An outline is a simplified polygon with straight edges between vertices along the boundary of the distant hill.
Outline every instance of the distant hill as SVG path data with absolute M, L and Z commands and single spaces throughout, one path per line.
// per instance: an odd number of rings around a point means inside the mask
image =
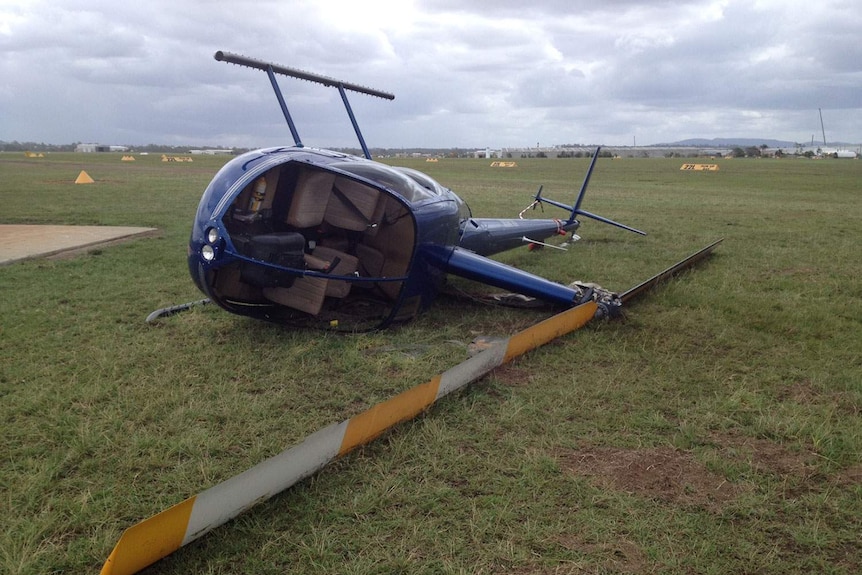
M 759 147 L 764 144 L 768 147 L 773 148 L 796 148 L 795 142 L 772 139 L 740 138 L 715 138 L 711 139 L 699 138 L 693 138 L 670 143 L 655 144 L 655 146 L 704 147 L 726 148 L 739 147 L 743 148 L 752 146 Z

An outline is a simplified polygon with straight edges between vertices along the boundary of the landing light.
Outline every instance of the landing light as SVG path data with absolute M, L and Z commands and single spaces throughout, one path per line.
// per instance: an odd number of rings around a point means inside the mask
M 217 229 L 213 227 L 209 227 L 206 232 L 206 239 L 207 243 L 211 244 L 215 244 L 219 238 L 219 234 Z
M 211 245 L 205 244 L 201 249 L 201 253 L 204 260 L 208 261 L 212 261 L 215 257 L 215 250 Z

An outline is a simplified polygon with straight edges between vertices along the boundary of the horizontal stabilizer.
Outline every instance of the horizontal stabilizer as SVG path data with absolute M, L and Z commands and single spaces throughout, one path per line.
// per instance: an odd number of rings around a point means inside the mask
M 584 210 L 578 209 L 574 213 L 608 224 L 633 232 L 640 235 L 647 235 L 646 232 L 637 229 L 615 221 Z

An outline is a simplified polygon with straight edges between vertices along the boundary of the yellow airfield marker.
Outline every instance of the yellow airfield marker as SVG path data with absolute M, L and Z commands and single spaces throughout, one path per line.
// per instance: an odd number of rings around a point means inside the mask
M 341 423 L 333 424 L 314 433 L 301 442 L 239 474 L 129 528 L 124 532 L 102 568 L 101 575 L 131 575 L 163 558 L 257 504 L 270 498 L 316 472 L 346 453 L 373 440 L 400 423 L 410 420 L 423 412 L 441 398 L 477 380 L 495 368 L 533 349 L 586 325 L 594 316 L 598 307 L 594 301 L 590 301 L 555 315 L 497 343 L 446 371 Z
M 94 180 L 89 175 L 86 171 L 82 170 L 75 181 L 75 184 L 87 184 L 94 183 Z
M 688 164 L 683 164 L 680 169 L 682 171 L 719 171 L 719 165 L 715 164 Z

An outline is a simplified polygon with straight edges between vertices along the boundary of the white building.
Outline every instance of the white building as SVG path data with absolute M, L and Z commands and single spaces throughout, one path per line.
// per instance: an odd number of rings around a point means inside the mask
M 92 153 L 95 152 L 124 152 L 128 150 L 128 146 L 110 145 L 104 145 L 93 143 L 84 143 L 76 145 L 76 152 Z

